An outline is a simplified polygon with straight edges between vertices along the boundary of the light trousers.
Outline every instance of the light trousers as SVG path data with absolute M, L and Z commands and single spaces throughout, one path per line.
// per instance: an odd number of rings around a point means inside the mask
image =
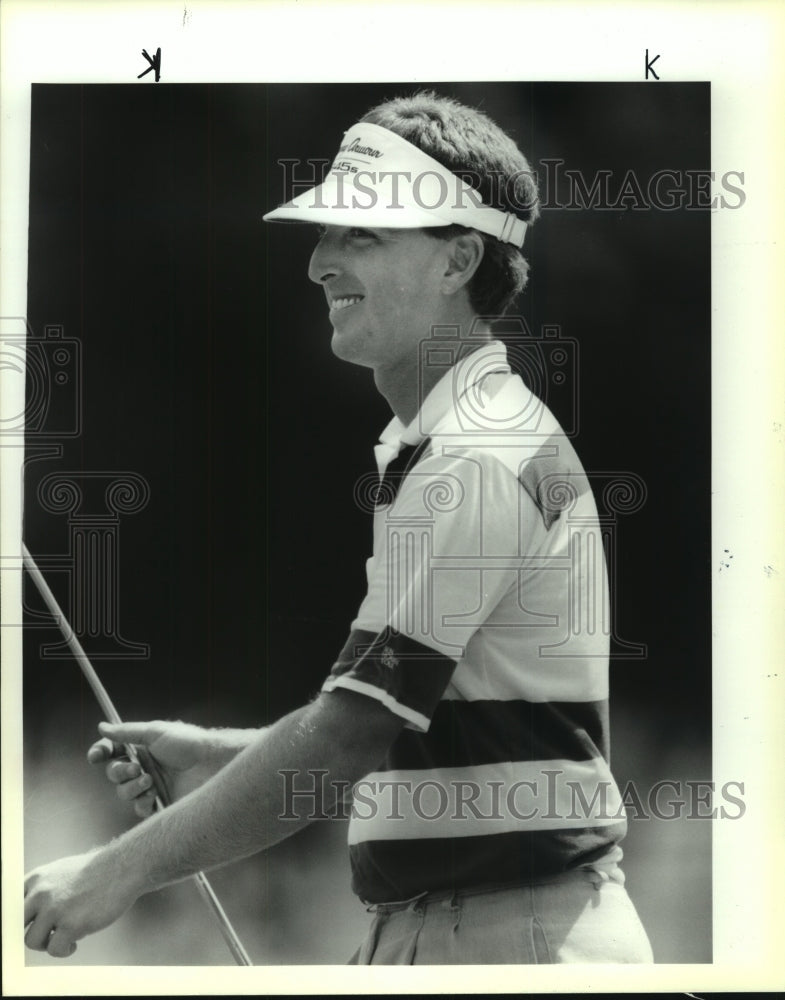
M 591 869 L 578 869 L 535 884 L 422 895 L 412 900 L 371 906 L 375 914 L 368 936 L 350 963 L 387 965 L 609 963 L 651 963 L 653 959 L 650 943 L 623 883 L 621 871 L 617 879 Z

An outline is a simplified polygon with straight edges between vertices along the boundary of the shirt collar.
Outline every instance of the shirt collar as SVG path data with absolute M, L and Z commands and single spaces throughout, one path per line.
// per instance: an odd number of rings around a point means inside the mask
M 396 415 L 380 434 L 380 442 L 396 455 L 402 444 L 417 445 L 430 434 L 445 415 L 455 410 L 458 400 L 491 373 L 509 374 L 511 370 L 507 358 L 505 346 L 501 341 L 492 340 L 465 357 L 455 365 L 446 371 L 424 400 L 418 413 L 409 425 L 404 425 Z

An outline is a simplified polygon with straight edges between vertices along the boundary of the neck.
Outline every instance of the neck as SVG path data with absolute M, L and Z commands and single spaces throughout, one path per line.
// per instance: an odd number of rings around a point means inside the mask
M 422 358 L 419 348 L 416 354 L 403 358 L 391 365 L 374 369 L 374 378 L 377 389 L 386 399 L 393 412 L 404 425 L 408 425 L 416 416 L 424 400 L 445 373 L 446 369 L 443 361 L 431 365 L 427 364 L 427 351 Z M 483 346 L 491 340 L 490 326 L 484 324 L 475 326 L 470 322 L 466 324 L 453 324 L 459 332 L 456 338 L 439 338 L 438 345 L 440 349 L 438 353 L 442 360 L 446 355 L 457 359 L 461 350 L 468 353 Z M 473 333 L 470 341 L 467 335 L 470 329 Z

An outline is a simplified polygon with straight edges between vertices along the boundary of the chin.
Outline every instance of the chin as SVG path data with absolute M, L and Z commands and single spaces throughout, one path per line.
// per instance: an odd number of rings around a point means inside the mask
M 358 343 L 356 339 L 347 337 L 334 330 L 331 342 L 331 348 L 334 355 L 341 360 L 357 365 L 365 367 L 373 367 L 368 351 L 363 349 L 363 345 Z

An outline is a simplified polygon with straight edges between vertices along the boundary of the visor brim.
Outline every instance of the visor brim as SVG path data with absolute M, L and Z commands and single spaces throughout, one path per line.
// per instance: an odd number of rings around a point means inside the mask
M 454 223 L 454 219 L 442 218 L 433 210 L 409 204 L 387 203 L 377 196 L 372 204 L 372 197 L 367 190 L 355 190 L 349 184 L 340 188 L 330 177 L 324 183 L 275 208 L 263 216 L 263 221 L 331 225 L 347 227 L 355 226 L 375 228 L 405 228 L 409 229 L 443 227 Z

